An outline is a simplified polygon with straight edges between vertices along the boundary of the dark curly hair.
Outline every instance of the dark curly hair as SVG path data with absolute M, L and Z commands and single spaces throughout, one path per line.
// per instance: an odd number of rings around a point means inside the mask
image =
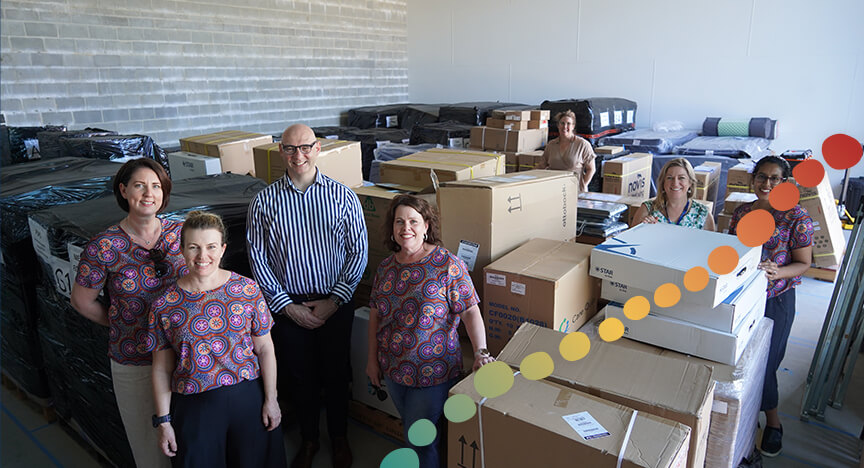
M 417 211 L 428 225 L 427 235 L 425 242 L 437 245 L 441 245 L 440 223 L 437 209 L 430 204 L 425 200 L 412 195 L 398 195 L 391 200 L 384 223 L 381 227 L 385 247 L 392 252 L 400 252 L 401 246 L 395 242 L 393 235 L 393 226 L 395 218 L 395 211 L 400 206 L 408 206 Z
M 120 208 L 129 213 L 129 203 L 123 196 L 120 190 L 120 184 L 127 186 L 131 177 L 138 169 L 144 168 L 149 169 L 155 172 L 160 182 L 162 190 L 162 203 L 158 211 L 161 212 L 169 203 L 172 184 L 170 177 L 162 165 L 152 159 L 143 157 L 131 160 L 122 165 L 115 176 L 112 182 L 114 195 Z
M 790 164 L 784 159 L 780 157 L 771 155 L 773 156 L 766 156 L 760 159 L 755 165 L 751 174 L 751 179 L 755 177 L 763 166 L 767 164 L 775 164 L 781 168 L 783 180 L 785 180 L 792 176 L 792 170 Z

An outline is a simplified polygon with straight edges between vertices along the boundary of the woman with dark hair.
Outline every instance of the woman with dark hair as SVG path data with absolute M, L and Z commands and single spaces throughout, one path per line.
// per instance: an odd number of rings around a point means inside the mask
M 791 174 L 791 168 L 784 159 L 774 156 L 761 158 L 756 164 L 752 173 L 752 187 L 757 197 L 756 201 L 738 206 L 730 220 L 729 233 L 736 234 L 738 223 L 745 214 L 757 209 L 764 209 L 773 215 L 776 227 L 772 236 L 762 247 L 762 258 L 758 268 L 765 272 L 768 282 L 765 316 L 773 319 L 773 328 L 763 389 L 761 409 L 766 415 L 766 427 L 763 433 L 760 450 L 765 455 L 771 457 L 778 455 L 782 448 L 782 428 L 778 412 L 779 401 L 777 372 L 783 359 L 795 314 L 795 287 L 801 283 L 801 275 L 810 267 L 812 256 L 813 228 L 812 220 L 804 208 L 798 205 L 787 211 L 774 210 L 769 201 L 770 192 L 778 185 L 787 181 Z
M 373 385 L 380 386 L 382 377 L 397 409 L 402 417 L 405 440 L 409 442 L 408 431 L 414 422 L 424 418 L 437 425 L 450 388 L 455 384 L 462 371 L 462 357 L 457 329 L 461 319 L 464 323 L 474 350 L 474 370 L 494 360 L 486 348 L 485 329 L 478 305 L 479 300 L 464 262 L 441 246 L 439 221 L 436 211 L 424 200 L 408 195 L 399 195 L 392 200 L 383 227 L 385 244 L 394 254 L 382 261 L 377 270 L 370 299 L 369 348 L 366 373 Z M 419 456 L 421 468 L 439 467 L 437 441 L 425 447 L 414 447 Z
M 655 199 L 644 201 L 635 214 L 631 223 L 631 227 L 643 223 L 668 223 L 698 229 L 715 230 L 714 220 L 707 206 L 694 199 L 697 182 L 694 169 L 688 160 L 684 158 L 676 158 L 667 162 L 662 169 L 656 181 L 660 191 Z
M 590 143 L 584 139 L 575 134 L 575 127 L 576 117 L 574 111 L 568 110 L 555 115 L 559 131 L 559 137 L 548 142 L 543 153 L 543 159 L 546 169 L 571 171 L 575 174 L 580 182 L 580 192 L 588 192 L 588 185 L 596 171 L 595 164 L 596 156 Z
M 150 389 L 151 375 L 151 356 L 147 332 L 147 309 L 154 298 L 167 286 L 173 284 L 185 269 L 179 243 L 181 224 L 156 217 L 168 204 L 171 190 L 171 179 L 160 164 L 149 158 L 138 158 L 121 165 L 113 181 L 114 194 L 120 207 L 129 214 L 119 222 L 94 237 L 83 250 L 71 296 L 71 304 L 81 315 L 94 322 L 109 327 L 108 351 L 116 400 L 136 464 L 140 467 L 168 467 L 170 462 L 158 449 L 156 435 L 151 425 L 151 417 L 154 405 Z M 108 305 L 98 299 L 104 288 L 109 299 Z
M 268 307 L 255 281 L 223 268 L 220 264 L 226 248 L 226 229 L 219 215 L 193 210 L 188 214 L 181 233 L 182 252 L 189 272 L 155 299 L 150 309 L 149 326 L 153 345 L 152 388 L 156 411 L 153 423 L 159 430 L 159 446 L 175 467 L 220 467 L 279 468 L 287 466 L 281 429 L 281 412 L 277 401 L 275 353 L 270 333 L 273 324 Z

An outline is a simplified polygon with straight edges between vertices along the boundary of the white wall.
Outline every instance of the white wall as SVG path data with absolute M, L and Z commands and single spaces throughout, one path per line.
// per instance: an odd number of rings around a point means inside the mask
M 665 120 L 680 120 L 691 128 L 700 128 L 705 117 L 714 116 L 735 119 L 764 116 L 779 120 L 779 136 L 770 146 L 779 153 L 787 149 L 812 148 L 821 160 L 821 141 L 834 133 L 847 133 L 864 143 L 864 1 L 852 0 L 817 2 L 798 0 L 735 0 L 716 2 L 697 0 L 529 0 L 408 0 L 408 79 L 411 102 L 444 102 L 494 100 L 539 104 L 542 100 L 602 96 L 624 97 L 638 102 L 637 129 Z M 842 172 L 828 169 L 837 193 Z M 851 171 L 852 176 L 864 176 L 864 161 Z

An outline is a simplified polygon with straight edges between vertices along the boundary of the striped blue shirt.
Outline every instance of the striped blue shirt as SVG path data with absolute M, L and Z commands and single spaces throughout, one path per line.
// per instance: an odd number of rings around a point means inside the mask
M 256 195 L 250 205 L 247 217 L 247 245 L 252 270 L 272 313 L 280 313 L 291 300 L 288 294 L 333 294 L 347 302 L 353 294 L 367 263 L 368 239 L 360 202 L 356 194 L 344 185 L 317 171 L 315 181 L 303 192 L 299 191 L 286 174 Z

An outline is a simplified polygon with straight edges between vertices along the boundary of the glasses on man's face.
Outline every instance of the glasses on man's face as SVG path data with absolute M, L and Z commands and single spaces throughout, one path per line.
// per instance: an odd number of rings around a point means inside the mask
M 148 251 L 150 259 L 154 261 L 155 270 L 157 278 L 161 278 L 169 272 L 170 268 L 168 264 L 165 260 L 165 253 L 158 249 L 149 249 Z
M 785 177 L 771 176 L 770 177 L 762 173 L 758 173 L 753 179 L 758 183 L 763 183 L 768 180 L 772 185 L 776 185 L 787 180 Z
M 315 145 L 315 141 L 311 144 L 291 145 L 287 145 L 280 143 L 280 150 L 288 155 L 294 155 L 299 150 L 302 154 L 307 155 L 311 152 Z

